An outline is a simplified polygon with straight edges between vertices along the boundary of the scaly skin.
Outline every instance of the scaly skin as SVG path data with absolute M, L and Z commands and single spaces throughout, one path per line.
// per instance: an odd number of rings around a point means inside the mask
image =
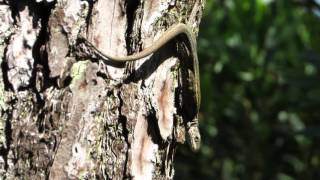
M 134 61 L 145 57 L 155 52 L 164 45 L 168 42 L 174 39 L 181 34 L 185 35 L 186 39 L 190 46 L 193 59 L 192 63 L 194 70 L 194 77 L 190 77 L 192 82 L 194 82 L 191 88 L 194 91 L 197 108 L 197 112 L 199 111 L 201 95 L 200 97 L 200 89 L 199 70 L 196 39 L 190 27 L 185 24 L 179 23 L 172 26 L 165 31 L 161 37 L 157 40 L 150 46 L 138 53 L 126 56 L 116 56 L 109 54 L 104 53 L 98 49 L 90 42 L 85 38 L 81 37 L 89 47 L 93 48 L 96 52 L 101 58 L 113 61 L 119 62 Z M 192 121 L 187 124 L 187 129 L 192 150 L 195 151 L 199 150 L 201 142 L 201 139 L 198 127 L 198 114 Z

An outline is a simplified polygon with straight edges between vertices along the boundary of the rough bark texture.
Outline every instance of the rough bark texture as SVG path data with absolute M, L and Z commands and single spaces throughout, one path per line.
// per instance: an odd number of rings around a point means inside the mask
M 93 56 L 79 41 L 79 33 L 95 44 L 103 52 L 118 55 L 124 55 L 137 52 L 149 46 L 169 27 L 178 22 L 189 24 L 197 32 L 204 3 L 203 0 L 97 0 L 93 1 L 67 0 L 48 1 L 34 0 L 0 0 L 0 59 L 1 63 L 0 84 L 0 179 L 94 179 L 172 179 L 174 174 L 173 162 L 177 143 L 185 143 L 185 126 L 189 119 L 184 114 L 182 103 L 188 102 L 182 92 L 182 83 L 184 76 L 184 51 L 178 40 L 169 43 L 151 56 L 134 62 L 122 63 L 107 62 Z

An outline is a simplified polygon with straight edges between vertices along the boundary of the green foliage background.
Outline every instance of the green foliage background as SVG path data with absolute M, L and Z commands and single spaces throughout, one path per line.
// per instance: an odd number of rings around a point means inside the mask
M 320 19 L 310 9 L 286 0 L 208 0 L 200 29 L 198 42 L 202 95 L 202 102 L 200 122 L 203 141 L 200 153 L 192 153 L 187 146 L 179 146 L 175 163 L 176 172 L 175 179 L 182 180 L 198 179 L 247 180 L 291 180 L 295 179 L 308 180 L 320 179 L 320 83 Z

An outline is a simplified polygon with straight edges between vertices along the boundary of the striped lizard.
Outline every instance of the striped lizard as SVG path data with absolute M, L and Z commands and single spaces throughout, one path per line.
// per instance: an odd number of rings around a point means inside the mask
M 201 142 L 201 139 L 198 127 L 198 115 L 200 104 L 200 89 L 199 70 L 196 39 L 194 34 L 191 29 L 188 25 L 182 23 L 178 23 L 168 28 L 159 39 L 155 41 L 152 45 L 139 52 L 135 54 L 124 56 L 113 55 L 104 53 L 100 50 L 94 45 L 90 41 L 83 37 L 80 38 L 84 40 L 86 45 L 93 49 L 99 56 L 105 60 L 120 62 L 134 61 L 145 57 L 155 52 L 160 48 L 170 41 L 176 38 L 177 36 L 184 35 L 185 39 L 190 45 L 191 51 L 193 57 L 192 64 L 194 75 L 189 77 L 191 79 L 187 82 L 192 82 L 192 87 L 190 87 L 195 97 L 193 97 L 196 102 L 196 114 L 191 121 L 187 123 L 188 140 L 192 150 L 195 151 L 199 150 Z

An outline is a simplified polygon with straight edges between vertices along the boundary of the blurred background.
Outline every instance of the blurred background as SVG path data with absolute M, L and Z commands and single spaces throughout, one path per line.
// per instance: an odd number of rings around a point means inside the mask
M 320 43 L 320 1 L 304 0 L 207 0 L 198 40 L 202 95 L 202 102 L 200 122 L 203 142 L 200 152 L 192 153 L 187 145 L 179 146 L 175 162 L 175 179 L 180 180 L 215 180 L 313 180 L 320 179 Z

